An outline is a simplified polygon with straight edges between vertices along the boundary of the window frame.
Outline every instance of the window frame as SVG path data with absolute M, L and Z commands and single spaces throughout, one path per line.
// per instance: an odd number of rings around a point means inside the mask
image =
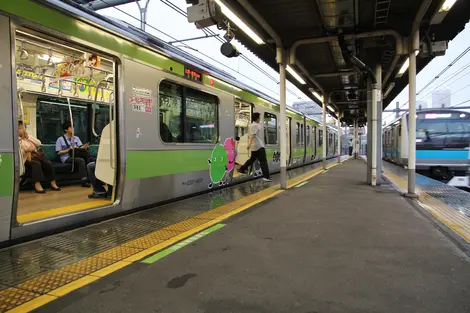
M 160 80 L 157 86 L 157 114 L 156 114 L 158 123 L 157 130 L 160 141 L 162 144 L 170 146 L 188 146 L 192 145 L 203 146 L 211 146 L 215 145 L 220 144 L 220 103 L 220 99 L 217 94 L 212 92 L 208 92 L 199 88 L 194 87 L 188 84 L 183 84 L 174 80 L 165 77 Z M 186 108 L 186 99 L 187 89 L 189 88 L 194 90 L 214 97 L 217 101 L 215 106 L 216 110 L 216 128 L 217 141 L 213 143 L 201 143 L 185 142 L 183 136 L 183 142 L 167 142 L 162 139 L 160 129 L 160 104 L 161 106 L 160 96 L 161 84 L 165 82 L 176 85 L 182 88 L 182 99 L 180 116 L 184 116 L 182 120 L 180 120 L 182 124 L 182 132 L 185 137 Z

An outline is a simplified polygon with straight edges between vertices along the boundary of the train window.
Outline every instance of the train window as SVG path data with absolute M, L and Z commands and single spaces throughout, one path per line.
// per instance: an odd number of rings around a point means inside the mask
M 278 130 L 277 123 L 277 119 L 276 115 L 269 113 L 265 112 L 264 115 L 264 123 L 265 139 L 265 143 L 269 145 L 276 145 L 277 143 L 277 128 Z
M 321 130 L 319 130 L 319 142 L 318 146 L 321 147 L 323 146 L 323 131 Z
M 304 144 L 304 125 L 302 124 L 300 124 L 300 142 L 303 147 Z
M 218 130 L 217 115 L 218 97 L 187 87 L 166 81 L 162 81 L 160 85 L 159 93 L 160 113 L 160 134 L 161 138 L 164 142 L 197 143 L 214 143 L 218 142 Z

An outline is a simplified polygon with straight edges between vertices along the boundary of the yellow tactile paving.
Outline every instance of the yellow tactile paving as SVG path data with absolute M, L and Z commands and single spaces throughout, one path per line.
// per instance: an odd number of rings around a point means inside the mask
M 257 204 L 284 192 L 275 185 L 262 191 L 223 205 L 219 207 L 183 221 L 169 226 L 90 257 L 67 266 L 47 273 L 25 282 L 13 288 L 6 289 L 0 292 L 0 312 L 16 313 L 21 312 L 29 312 L 53 300 L 122 268 L 151 254 L 161 250 L 190 236 L 220 222 Z M 321 169 L 316 169 L 289 181 L 288 189 L 325 171 Z M 338 164 L 334 164 L 326 168 L 330 168 Z
M 16 286 L 17 288 L 41 294 L 45 294 L 51 291 L 67 284 L 84 276 L 83 274 L 73 273 L 64 271 L 63 269 L 59 269 L 50 272 L 39 276 Z
M 0 311 L 3 312 L 18 306 L 34 299 L 40 296 L 40 294 L 35 293 L 28 291 L 16 288 L 9 288 L 4 290 L 0 291 Z
M 415 200 L 419 205 L 429 212 L 440 221 L 468 242 L 470 242 L 470 219 L 457 210 L 450 207 L 441 201 L 431 196 L 419 188 L 416 188 L 416 192 L 420 198 Z M 407 192 L 407 182 L 400 177 L 387 170 L 383 169 L 384 173 L 387 178 L 403 192 Z

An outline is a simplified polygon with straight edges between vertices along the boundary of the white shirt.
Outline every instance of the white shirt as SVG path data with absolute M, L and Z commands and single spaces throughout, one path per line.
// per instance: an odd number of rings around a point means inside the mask
M 254 136 L 254 138 L 251 147 L 251 151 L 256 151 L 262 148 L 265 148 L 264 139 L 264 128 L 262 124 L 260 123 L 253 122 L 250 126 L 249 132 L 250 136 Z

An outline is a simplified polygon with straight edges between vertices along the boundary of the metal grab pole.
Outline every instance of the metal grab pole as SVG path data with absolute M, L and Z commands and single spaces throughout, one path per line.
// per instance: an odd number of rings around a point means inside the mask
M 279 65 L 280 79 L 280 151 L 280 185 L 281 189 L 286 189 L 287 173 L 286 169 L 287 165 L 287 140 L 286 117 L 286 54 L 281 47 L 277 47 L 277 60 Z
M 410 49 L 409 60 L 409 104 L 408 133 L 408 137 L 409 143 L 408 149 L 409 153 L 408 158 L 408 194 L 411 198 L 416 196 L 415 187 L 416 179 L 415 175 L 416 163 L 416 56 L 415 52 L 419 49 L 419 30 L 413 35 Z
M 340 111 L 338 111 L 337 115 L 337 119 L 338 137 L 337 147 L 338 153 L 338 163 L 341 163 L 341 153 L 342 155 L 341 146 L 341 123 L 340 118 L 341 120 L 341 115 Z
M 73 116 L 71 108 L 70 98 L 68 96 L 67 98 L 69 113 L 69 114 L 72 130 L 72 138 L 71 142 L 72 152 L 72 167 L 71 172 L 73 172 L 75 168 L 74 169 L 75 159 L 75 149 L 74 145 L 75 141 L 74 134 L 74 129 Z M 65 143 L 66 145 L 66 142 Z
M 327 170 L 326 169 L 326 160 L 327 152 L 328 140 L 326 122 L 326 104 L 324 95 L 323 92 L 321 96 L 322 104 L 322 134 L 323 139 L 322 142 L 322 161 L 323 169 Z

